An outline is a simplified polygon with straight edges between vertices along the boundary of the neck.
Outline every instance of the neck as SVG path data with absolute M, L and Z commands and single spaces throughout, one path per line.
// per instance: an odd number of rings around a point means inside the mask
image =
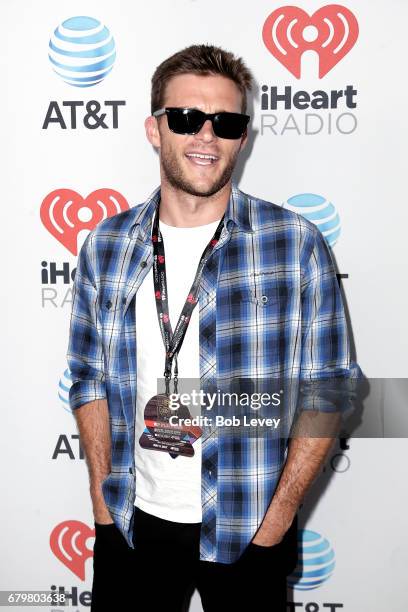
M 212 196 L 206 197 L 195 196 L 173 187 L 166 181 L 162 181 L 161 186 L 161 196 L 159 213 L 160 215 L 159 219 L 168 225 L 179 227 L 192 227 L 209 224 L 221 218 L 227 207 L 231 192 L 231 180 L 222 189 Z

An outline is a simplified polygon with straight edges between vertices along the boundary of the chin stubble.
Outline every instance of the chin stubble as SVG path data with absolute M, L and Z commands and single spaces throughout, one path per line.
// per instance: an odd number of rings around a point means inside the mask
M 222 189 L 227 184 L 231 177 L 234 169 L 239 152 L 239 150 L 232 156 L 223 171 L 220 177 L 216 179 L 212 186 L 205 190 L 198 190 L 185 176 L 174 152 L 170 147 L 161 150 L 161 164 L 164 174 L 170 185 L 174 188 L 182 191 L 196 197 L 209 197 L 214 195 Z

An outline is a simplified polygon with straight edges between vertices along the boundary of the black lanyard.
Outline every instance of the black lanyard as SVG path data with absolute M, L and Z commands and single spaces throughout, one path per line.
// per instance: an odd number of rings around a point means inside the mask
M 172 361 L 175 357 L 175 370 L 174 377 L 175 391 L 177 392 L 178 369 L 177 364 L 177 356 L 179 352 L 190 321 L 191 315 L 197 303 L 202 273 L 205 265 L 219 239 L 223 227 L 224 215 L 221 219 L 212 238 L 207 245 L 202 253 L 194 279 L 173 333 L 168 308 L 168 298 L 164 244 L 159 225 L 159 203 L 156 209 L 152 227 L 153 259 L 153 275 L 155 296 L 158 320 L 162 337 L 166 352 L 164 376 L 166 380 L 166 394 L 169 394 L 169 388 L 172 371 Z

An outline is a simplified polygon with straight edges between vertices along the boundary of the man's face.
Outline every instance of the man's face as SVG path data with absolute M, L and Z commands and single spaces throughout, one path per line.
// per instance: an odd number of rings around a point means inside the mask
M 166 115 L 157 119 L 158 129 L 156 142 L 150 141 L 159 147 L 161 165 L 163 176 L 172 187 L 195 196 L 208 197 L 216 193 L 227 184 L 230 179 L 239 153 L 246 143 L 246 136 L 236 140 L 222 139 L 214 134 L 211 121 L 207 120 L 196 135 L 178 135 L 169 130 Z M 209 114 L 224 111 L 241 113 L 242 95 L 233 81 L 219 75 L 200 76 L 192 74 L 174 76 L 166 86 L 164 106 L 171 107 L 196 108 Z M 197 154 L 215 156 L 215 159 L 200 159 Z

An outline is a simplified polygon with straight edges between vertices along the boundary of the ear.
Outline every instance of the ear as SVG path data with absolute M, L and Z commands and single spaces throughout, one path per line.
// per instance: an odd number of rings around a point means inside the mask
M 245 147 L 247 143 L 248 139 L 248 130 L 245 130 L 245 131 L 242 137 L 241 138 L 240 151 L 242 151 Z
M 160 146 L 160 135 L 158 127 L 157 118 L 152 116 L 148 116 L 145 121 L 145 129 L 147 138 L 154 147 L 159 148 Z

